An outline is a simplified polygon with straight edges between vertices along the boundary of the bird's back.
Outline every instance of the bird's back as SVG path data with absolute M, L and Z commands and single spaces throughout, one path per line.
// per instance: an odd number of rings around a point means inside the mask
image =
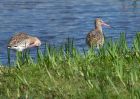
M 22 42 L 23 41 L 24 41 L 29 38 L 29 37 L 30 36 L 25 33 L 19 33 L 15 35 L 10 39 L 8 46 L 12 46 L 17 45 L 17 44 Z

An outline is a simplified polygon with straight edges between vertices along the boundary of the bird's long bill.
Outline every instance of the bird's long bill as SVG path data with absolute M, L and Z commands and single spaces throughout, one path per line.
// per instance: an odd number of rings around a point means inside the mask
M 34 44 L 30 44 L 28 47 L 29 48 L 37 46 Z
M 103 24 L 101 25 L 106 26 L 111 28 L 111 26 L 104 22 L 101 23 Z

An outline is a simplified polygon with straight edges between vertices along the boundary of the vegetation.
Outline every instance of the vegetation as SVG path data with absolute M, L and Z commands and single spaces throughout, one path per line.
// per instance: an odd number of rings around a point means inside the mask
M 47 44 L 44 52 L 41 52 L 38 48 L 37 53 L 37 60 L 35 61 L 33 60 L 28 51 L 26 51 L 23 53 L 17 53 L 17 58 L 15 62 L 16 66 L 4 67 L 0 67 L 0 99 L 27 99 L 25 98 L 32 99 L 136 99 L 140 98 L 140 34 L 138 33 L 134 39 L 131 49 L 127 44 L 125 38 L 125 34 L 121 34 L 120 40 L 114 41 L 110 41 L 105 43 L 104 47 L 98 50 L 89 49 L 88 51 L 83 50 L 83 52 L 78 51 L 74 46 L 73 42 L 69 38 L 68 43 L 64 44 L 60 47 L 49 46 Z

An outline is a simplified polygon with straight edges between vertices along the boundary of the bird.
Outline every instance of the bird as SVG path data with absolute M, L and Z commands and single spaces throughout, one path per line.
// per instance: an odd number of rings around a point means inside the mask
M 20 52 L 24 50 L 25 49 L 34 47 L 42 45 L 41 44 L 41 40 L 40 42 L 39 38 L 26 34 L 28 33 L 21 32 L 16 34 L 12 37 L 11 38 L 9 41 L 8 46 L 9 49 L 12 49 Z
M 104 42 L 104 35 L 102 30 L 102 26 L 104 26 L 111 27 L 111 26 L 107 24 L 100 18 L 96 18 L 95 21 L 95 29 L 91 30 L 87 35 L 86 40 L 87 45 L 90 47 L 95 47 L 95 45 L 98 49 L 103 46 Z

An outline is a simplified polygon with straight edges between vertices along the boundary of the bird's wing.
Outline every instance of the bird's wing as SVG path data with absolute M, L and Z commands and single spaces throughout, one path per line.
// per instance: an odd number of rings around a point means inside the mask
M 26 48 L 30 46 L 30 43 L 28 39 L 26 39 L 22 41 L 17 43 L 17 44 L 14 45 L 16 46 L 22 47 Z
M 89 40 L 95 42 L 97 42 L 100 38 L 99 34 L 95 31 L 92 31 L 88 33 L 87 38 Z
M 12 46 L 17 44 L 29 38 L 29 37 L 30 36 L 25 33 L 21 33 L 14 35 L 10 40 L 8 46 Z
M 89 32 L 87 36 L 86 41 L 89 46 L 92 46 L 97 45 L 98 42 L 101 38 L 101 33 L 100 35 L 99 31 L 93 30 Z

